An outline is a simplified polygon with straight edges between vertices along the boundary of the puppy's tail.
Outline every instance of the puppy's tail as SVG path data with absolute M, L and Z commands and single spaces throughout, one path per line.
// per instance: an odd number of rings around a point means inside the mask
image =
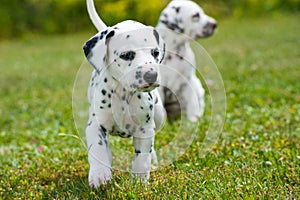
M 103 21 L 101 19 L 97 13 L 96 8 L 95 10 L 94 0 L 88 0 L 86 1 L 87 5 L 87 8 L 89 16 L 92 22 L 96 28 L 99 32 L 105 30 L 107 27 Z

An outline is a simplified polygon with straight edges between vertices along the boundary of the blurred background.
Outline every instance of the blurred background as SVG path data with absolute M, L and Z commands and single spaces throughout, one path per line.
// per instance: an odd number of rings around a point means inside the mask
M 17 38 L 24 37 L 29 34 L 49 34 L 64 33 L 79 32 L 83 30 L 92 30 L 93 26 L 88 17 L 87 13 L 85 0 L 65 0 L 61 1 L 57 0 L 1 0 L 0 9 L 0 23 L 2 27 L 0 30 L 0 39 Z M 225 17 L 233 17 L 235 18 L 271 16 L 277 17 L 289 13 L 295 13 L 300 11 L 300 0 L 210 0 L 194 0 L 202 6 L 205 12 L 219 20 Z M 153 0 L 149 1 L 139 0 L 94 0 L 99 13 L 107 25 L 112 25 L 125 19 L 134 19 L 146 24 L 154 26 L 156 25 L 159 14 L 169 1 L 167 0 Z

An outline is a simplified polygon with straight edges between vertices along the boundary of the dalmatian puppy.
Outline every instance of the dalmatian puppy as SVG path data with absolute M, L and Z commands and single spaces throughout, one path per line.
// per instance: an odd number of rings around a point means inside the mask
M 153 28 L 131 20 L 121 22 L 111 27 L 107 27 L 97 14 L 92 0 L 87 0 L 88 11 L 91 19 L 100 32 L 86 42 L 83 49 L 88 61 L 94 68 L 88 90 L 88 98 L 90 106 L 89 111 L 89 117 L 86 129 L 86 137 L 88 149 L 88 159 L 90 167 L 89 174 L 89 183 L 91 187 L 96 188 L 112 179 L 112 156 L 108 144 L 108 139 L 109 135 L 119 136 L 123 138 L 128 138 L 132 136 L 135 150 L 135 159 L 132 164 L 132 170 L 135 175 L 142 180 L 146 181 L 150 175 L 151 159 L 155 161 L 155 155 L 153 146 L 155 133 L 163 124 L 165 116 L 163 105 L 156 88 L 159 86 L 158 65 L 162 62 L 165 52 L 164 42 L 160 37 L 157 31 Z
M 157 26 L 156 28 L 166 43 L 166 58 L 163 63 L 163 64 L 168 66 L 177 71 L 177 75 L 170 75 L 169 70 L 162 70 L 161 73 L 162 84 L 165 88 L 160 88 L 160 94 L 165 104 L 165 107 L 169 115 L 175 115 L 179 113 L 181 108 L 185 112 L 188 119 L 193 122 L 198 120 L 203 115 L 205 103 L 204 100 L 204 96 L 205 92 L 200 81 L 197 77 L 195 68 L 192 66 L 196 66 L 195 56 L 193 51 L 190 46 L 190 41 L 201 38 L 205 38 L 213 35 L 217 26 L 216 20 L 206 15 L 202 9 L 195 3 L 189 0 L 172 0 L 162 12 Z M 176 98 L 181 99 L 180 106 Z

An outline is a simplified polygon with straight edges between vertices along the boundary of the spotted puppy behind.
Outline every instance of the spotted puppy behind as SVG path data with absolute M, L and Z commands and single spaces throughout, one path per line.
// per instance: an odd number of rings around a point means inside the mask
M 166 43 L 166 58 L 163 63 L 166 67 L 167 66 L 178 73 L 170 73 L 170 70 L 166 69 L 161 70 L 162 85 L 166 88 L 160 88 L 160 94 L 165 104 L 168 115 L 176 115 L 182 109 L 190 121 L 196 121 L 203 115 L 205 102 L 204 101 L 204 90 L 199 79 L 197 78 L 195 68 L 196 64 L 194 52 L 190 46 L 190 41 L 201 38 L 205 38 L 213 35 L 217 26 L 216 20 L 206 15 L 199 5 L 189 0 L 172 0 L 162 12 L 157 26 L 156 28 Z M 175 93 L 177 98 L 181 100 L 180 105 L 176 99 Z

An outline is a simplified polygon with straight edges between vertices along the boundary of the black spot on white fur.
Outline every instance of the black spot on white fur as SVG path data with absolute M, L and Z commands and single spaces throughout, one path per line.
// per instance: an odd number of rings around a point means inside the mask
M 105 133 L 107 132 L 107 129 L 102 125 L 100 125 L 101 130 Z
M 159 45 L 160 40 L 159 42 L 159 34 L 158 33 L 154 28 L 153 32 L 157 42 Z
M 119 57 L 124 60 L 126 61 L 130 61 L 134 60 L 136 53 L 133 51 L 125 51 L 127 52 L 122 52 Z
M 141 153 L 141 151 L 137 149 L 135 149 L 136 157 Z
M 180 11 L 180 7 L 176 7 L 174 6 L 171 8 L 175 9 L 176 13 L 179 13 Z
M 156 48 L 151 50 L 151 55 L 155 58 L 157 58 L 159 55 L 159 50 Z
M 192 17 L 192 21 L 195 22 L 199 22 L 200 18 L 200 14 L 198 13 L 194 14 Z
M 181 33 L 184 33 L 184 29 L 179 26 L 178 22 L 171 22 L 167 20 L 160 20 L 160 22 L 166 25 L 166 27 L 173 31 Z
M 91 126 L 92 122 L 91 120 L 90 122 L 88 122 L 87 126 Z
M 146 123 L 149 123 L 151 119 L 151 118 L 149 114 L 147 114 L 146 117 Z
M 100 33 L 100 38 L 98 39 L 102 40 L 107 33 L 109 31 L 107 30 L 104 31 Z
M 107 45 L 108 42 L 110 38 L 114 36 L 115 35 L 115 31 L 112 31 L 107 34 L 105 44 Z

